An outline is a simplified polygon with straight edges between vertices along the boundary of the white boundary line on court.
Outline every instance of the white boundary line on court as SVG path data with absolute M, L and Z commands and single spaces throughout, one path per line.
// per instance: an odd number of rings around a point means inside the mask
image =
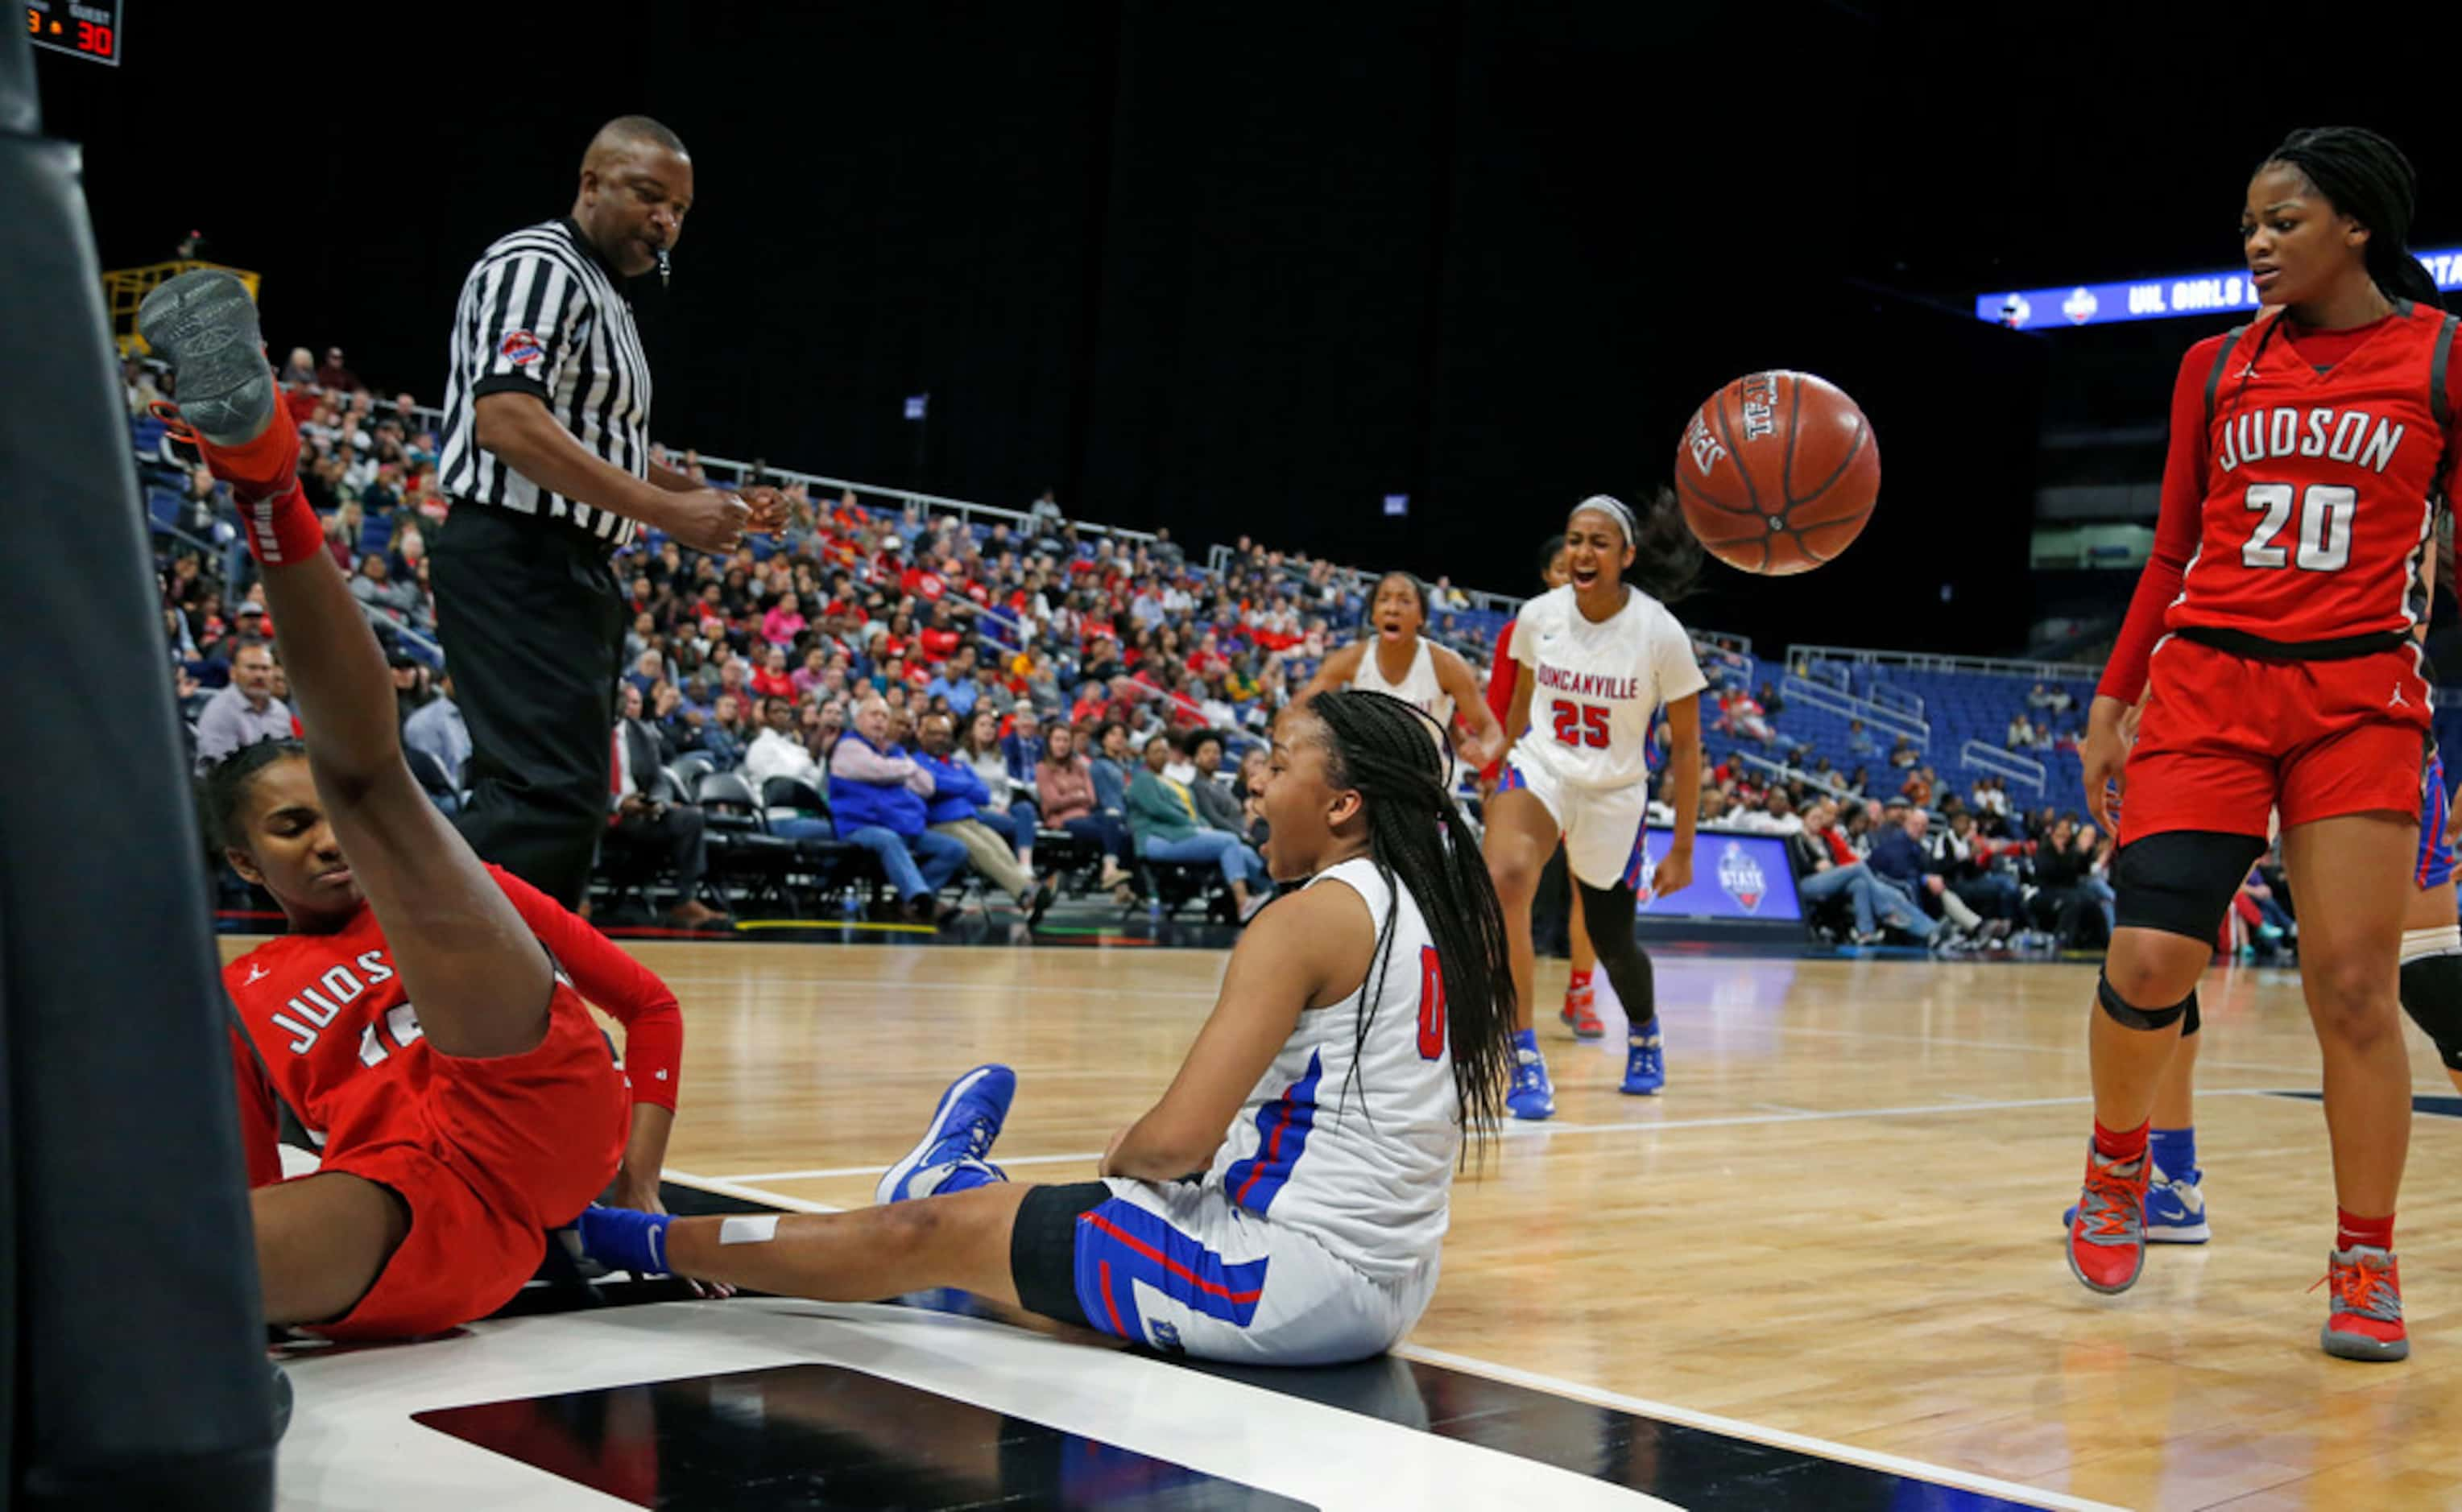
M 1394 1354 L 1540 1391 L 1842 1462 L 2067 1512 L 2127 1512 L 2113 1505 L 1892 1455 L 1683 1408 L 1586 1385 L 1562 1378 L 1405 1342 L 1391 1351 Z
M 766 1203 L 796 1212 L 827 1214 L 842 1212 L 842 1208 L 741 1184 L 726 1179 L 704 1177 L 672 1167 L 663 1167 L 661 1173 L 662 1179 L 677 1184 L 719 1195 Z
M 1969 1472 L 1621 1394 L 1558 1377 L 1405 1342 L 1393 1348 L 1392 1353 L 1554 1395 L 1869 1469 L 1994 1496 L 2061 1512 L 2127 1512 L 2123 1508 Z M 705 1177 L 669 1167 L 662 1171 L 663 1179 L 684 1186 L 799 1212 L 834 1213 L 843 1209 L 766 1190 L 732 1179 Z M 1070 1156 L 1027 1158 L 1045 1161 L 1094 1158 Z
M 1495 1362 L 1409 1343 L 1393 1346 L 1393 1353 L 1541 1392 L 1716 1433 L 1889 1473 L 2067 1512 L 2124 1512 L 2120 1508 L 2001 1480 L 1830 1440 L 1655 1401 Z M 749 1202 L 765 1202 L 790 1211 L 843 1211 L 834 1206 L 747 1185 L 731 1177 L 707 1177 L 670 1167 L 659 1174 L 676 1184 Z M 1030 1160 L 1094 1160 L 1089 1155 L 1038 1155 Z
M 1803 1111 L 1689 1119 L 1638 1120 L 1606 1123 L 1544 1122 L 1537 1124 L 1508 1124 L 1499 1135 L 1507 1139 L 1544 1139 L 1557 1136 L 1746 1126 L 2009 1110 L 2091 1104 L 2090 1096 L 2026 1099 L 1967 1100 L 1907 1106 L 1829 1111 Z M 817 1180 L 878 1174 L 885 1164 L 745 1173 L 713 1180 L 721 1183 Z M 998 1159 L 995 1162 L 1005 1167 L 1094 1161 L 1101 1153 L 1090 1151 Z M 2200 1098 L 2274 1096 L 2276 1090 L 2263 1088 L 2199 1089 Z

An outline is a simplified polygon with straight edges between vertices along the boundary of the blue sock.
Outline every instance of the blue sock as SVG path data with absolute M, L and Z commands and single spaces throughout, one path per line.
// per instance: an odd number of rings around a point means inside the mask
M 594 1204 L 575 1222 L 585 1254 L 602 1265 L 638 1274 L 663 1274 L 669 1270 L 664 1254 L 666 1231 L 672 1216 Z
M 2149 1145 L 2154 1164 L 2172 1180 L 2195 1180 L 2197 1174 L 2194 1130 L 2192 1126 L 2175 1129 L 2155 1128 L 2150 1131 Z
M 1629 1040 L 1635 1043 L 1648 1038 L 1656 1036 L 1659 1032 L 1658 1020 L 1654 1014 L 1649 1019 L 1639 1024 L 1629 1025 Z
M 1517 1051 L 1528 1051 L 1535 1054 L 1539 1051 L 1537 1045 L 1535 1028 L 1517 1031 L 1514 1036 L 1514 1045 Z

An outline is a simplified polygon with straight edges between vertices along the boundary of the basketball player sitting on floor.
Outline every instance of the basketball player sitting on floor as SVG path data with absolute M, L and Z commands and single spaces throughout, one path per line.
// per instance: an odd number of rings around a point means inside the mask
M 1386 694 L 1347 690 L 1317 694 L 1279 716 L 1263 795 L 1272 875 L 1307 885 L 1263 909 L 1234 949 L 1217 1004 L 1161 1100 L 1110 1142 L 1097 1182 L 1019 1187 L 986 1160 L 1016 1088 L 1008 1067 L 977 1067 L 944 1093 L 923 1139 L 877 1183 L 878 1206 L 844 1214 L 684 1219 L 594 1207 L 578 1225 L 584 1252 L 609 1267 L 686 1276 L 824 1300 L 857 1301 L 948 1286 L 1138 1342 L 1208 1358 L 1295 1365 L 1345 1362 L 1380 1352 L 1407 1333 L 1431 1300 L 1466 1123 L 1478 1139 L 1495 1130 L 1512 1058 L 1503 923 L 1475 840 L 1446 791 L 1446 771 L 1424 713 Z
M 610 1184 L 634 1136 L 628 1200 L 654 1202 L 681 1030 L 666 989 L 548 899 L 481 862 L 415 780 L 402 756 L 391 673 L 295 478 L 299 440 L 265 364 L 253 303 L 234 277 L 206 269 L 163 283 L 140 306 L 139 329 L 176 372 L 182 422 L 238 500 L 306 735 L 305 745 L 255 746 L 227 761 L 208 792 L 234 861 L 276 894 L 296 931 L 241 959 L 226 974 L 248 1039 L 235 1042 L 248 1129 L 254 1233 L 266 1320 L 353 1339 L 441 1332 L 501 1307 L 536 1270 L 549 1226 L 567 1222 Z M 277 1093 L 322 1141 L 322 1169 L 296 1181 L 275 1182 L 271 1102 Z M 650 1082 L 634 1097 L 567 969 L 631 1018 L 635 1067 Z

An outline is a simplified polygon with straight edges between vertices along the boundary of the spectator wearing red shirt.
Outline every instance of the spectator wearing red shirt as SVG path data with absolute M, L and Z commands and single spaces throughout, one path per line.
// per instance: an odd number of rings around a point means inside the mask
M 771 645 L 764 651 L 761 668 L 753 673 L 750 682 L 752 692 L 759 697 L 782 697 L 793 700 L 796 691 L 788 666 L 787 650 L 781 646 Z
M 920 633 L 918 639 L 922 656 L 928 662 L 939 663 L 954 655 L 962 644 L 964 635 L 949 624 L 949 616 L 945 605 L 935 605 L 932 621 Z

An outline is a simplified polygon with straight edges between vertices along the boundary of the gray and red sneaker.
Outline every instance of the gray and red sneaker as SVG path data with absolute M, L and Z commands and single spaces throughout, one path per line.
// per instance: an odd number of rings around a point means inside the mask
M 2330 1252 L 2328 1276 L 2319 1285 L 2331 1284 L 2331 1310 L 2321 1335 L 2321 1345 L 2327 1354 L 2359 1361 L 2390 1361 L 2404 1359 L 2409 1352 L 2400 1293 L 2397 1259 L 2389 1250 L 2365 1245 Z
M 2105 1158 L 2090 1145 L 2082 1196 L 2069 1224 L 2066 1255 L 2072 1273 L 2090 1289 L 2110 1295 L 2124 1291 L 2134 1284 L 2142 1270 L 2146 1241 L 2144 1209 L 2151 1158 L 2144 1153 L 2124 1162 Z
M 1603 1037 L 1606 1029 L 1595 1008 L 1595 989 L 1592 983 L 1586 981 L 1578 987 L 1568 985 L 1559 1017 L 1571 1029 L 1577 1040 L 1594 1040 Z

